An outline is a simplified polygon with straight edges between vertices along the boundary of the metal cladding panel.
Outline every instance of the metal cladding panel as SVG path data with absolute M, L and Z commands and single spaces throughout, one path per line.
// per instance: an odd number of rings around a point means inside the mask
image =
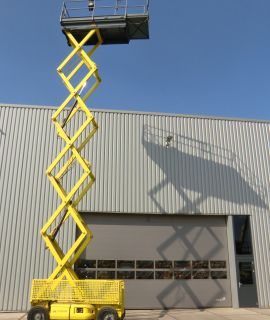
M 100 128 L 82 154 L 90 161 L 97 179 L 93 187 L 79 205 L 79 209 L 86 212 L 125 213 L 225 215 L 244 214 L 251 215 L 251 221 L 259 301 L 260 307 L 270 307 L 269 271 L 270 267 L 269 247 L 270 243 L 269 231 L 269 165 L 269 122 L 262 122 L 183 116 L 111 111 L 95 111 L 94 113 Z M 55 108 L 1 105 L 0 110 L 0 150 L 2 157 L 0 168 L 0 192 L 2 203 L 0 210 L 0 310 L 27 310 L 31 278 L 46 278 L 53 268 L 54 263 L 39 234 L 39 230 L 59 204 L 59 199 L 45 175 L 45 170 L 63 146 L 61 139 L 57 138 L 55 129 L 49 120 Z M 72 243 L 75 236 L 75 225 L 70 220 L 59 237 L 65 251 Z M 76 165 L 68 174 L 64 182 L 64 186 L 70 188 L 81 173 Z M 82 114 L 70 125 L 73 131 L 84 119 Z
M 54 261 L 45 246 L 39 232 L 42 226 L 52 214 L 59 202 L 57 195 L 45 175 L 45 170 L 61 147 L 61 142 L 56 137 L 54 128 L 51 124 L 50 119 L 52 111 L 45 108 L 29 108 L 25 107 L 17 108 L 6 107 L 2 106 L 0 110 L 0 152 L 2 156 L 0 167 L 0 195 L 1 199 L 0 220 L 0 310 L 22 311 L 28 309 L 30 288 L 32 278 L 45 278 L 53 271 Z M 75 228 L 71 221 L 66 223 L 65 231 L 59 236 L 65 250 L 70 246 L 74 238 Z
M 93 164 L 93 170 L 98 178 L 93 188 L 80 204 L 80 210 L 98 212 L 158 213 L 209 214 L 251 214 L 255 212 L 268 212 L 269 193 L 268 180 L 268 153 L 269 123 L 257 122 L 156 115 L 113 112 L 99 112 L 95 113 L 100 128 L 91 145 L 85 150 L 85 155 Z M 171 140 L 166 147 L 167 138 L 171 136 Z

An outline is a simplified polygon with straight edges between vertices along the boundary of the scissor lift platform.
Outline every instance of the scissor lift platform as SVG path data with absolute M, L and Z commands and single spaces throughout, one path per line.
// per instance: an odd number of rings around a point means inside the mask
M 92 1 L 82 0 L 65 0 L 62 11 L 60 22 L 64 33 L 67 31 L 71 33 L 79 43 L 91 29 L 99 28 L 103 44 L 127 44 L 130 40 L 141 39 L 149 39 L 149 29 L 148 0 L 96 0 Z M 97 39 L 93 36 L 85 45 L 92 45 L 96 43 Z

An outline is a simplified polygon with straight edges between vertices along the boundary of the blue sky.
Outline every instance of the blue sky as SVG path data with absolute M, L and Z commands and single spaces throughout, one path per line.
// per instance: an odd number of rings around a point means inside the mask
M 150 40 L 134 41 L 128 45 L 104 46 L 97 51 L 94 58 L 99 68 L 103 83 L 88 102 L 89 108 L 117 109 L 202 115 L 263 119 L 270 119 L 270 18 L 270 0 L 152 0 L 150 7 Z M 61 31 L 59 20 L 62 0 L 37 0 L 19 1 L 1 0 L 0 21 L 1 48 L 0 53 L 0 103 L 9 103 L 54 106 L 59 105 L 66 96 L 67 92 L 55 70 L 70 50 Z

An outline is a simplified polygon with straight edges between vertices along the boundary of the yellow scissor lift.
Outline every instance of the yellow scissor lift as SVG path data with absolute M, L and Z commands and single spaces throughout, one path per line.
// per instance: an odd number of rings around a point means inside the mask
M 93 115 L 86 105 L 86 101 L 99 85 L 101 81 L 96 64 L 91 60 L 91 56 L 101 44 L 118 44 L 128 43 L 133 39 L 148 39 L 148 0 L 65 0 L 63 4 L 61 19 L 62 30 L 66 37 L 69 45 L 73 47 L 72 51 L 56 70 L 70 93 L 52 117 L 58 135 L 65 144 L 62 150 L 46 171 L 47 176 L 61 199 L 61 203 L 41 230 L 41 234 L 49 250 L 57 262 L 57 266 L 48 279 L 33 279 L 30 298 L 32 307 L 28 313 L 28 320 L 67 319 L 82 319 L 115 320 L 124 318 L 124 280 L 86 280 L 78 279 L 73 267 L 76 262 L 92 238 L 92 234 L 82 219 L 76 208 L 78 204 L 94 183 L 95 177 L 91 170 L 90 163 L 83 157 L 81 152 L 95 133 L 98 127 Z M 63 251 L 57 237 L 59 231 L 66 220 L 72 218 L 80 234 L 67 252 Z M 62 178 L 74 163 L 79 164 L 83 173 L 71 190 L 65 190 Z M 85 119 L 79 128 L 69 132 L 68 125 L 78 112 L 83 114 Z M 84 96 L 80 95 L 87 82 L 91 82 L 90 88 Z M 92 49 L 88 53 L 83 49 L 88 45 L 92 45 Z M 79 80 L 80 72 L 83 68 L 88 70 Z M 74 57 L 79 57 L 79 62 L 72 66 Z M 71 72 L 64 71 L 72 64 Z

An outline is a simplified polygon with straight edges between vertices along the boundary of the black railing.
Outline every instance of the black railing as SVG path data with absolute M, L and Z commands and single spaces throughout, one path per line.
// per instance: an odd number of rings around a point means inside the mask
M 149 4 L 149 0 L 64 0 L 61 15 L 61 19 L 74 18 L 92 17 L 121 16 L 133 15 L 148 14 Z

